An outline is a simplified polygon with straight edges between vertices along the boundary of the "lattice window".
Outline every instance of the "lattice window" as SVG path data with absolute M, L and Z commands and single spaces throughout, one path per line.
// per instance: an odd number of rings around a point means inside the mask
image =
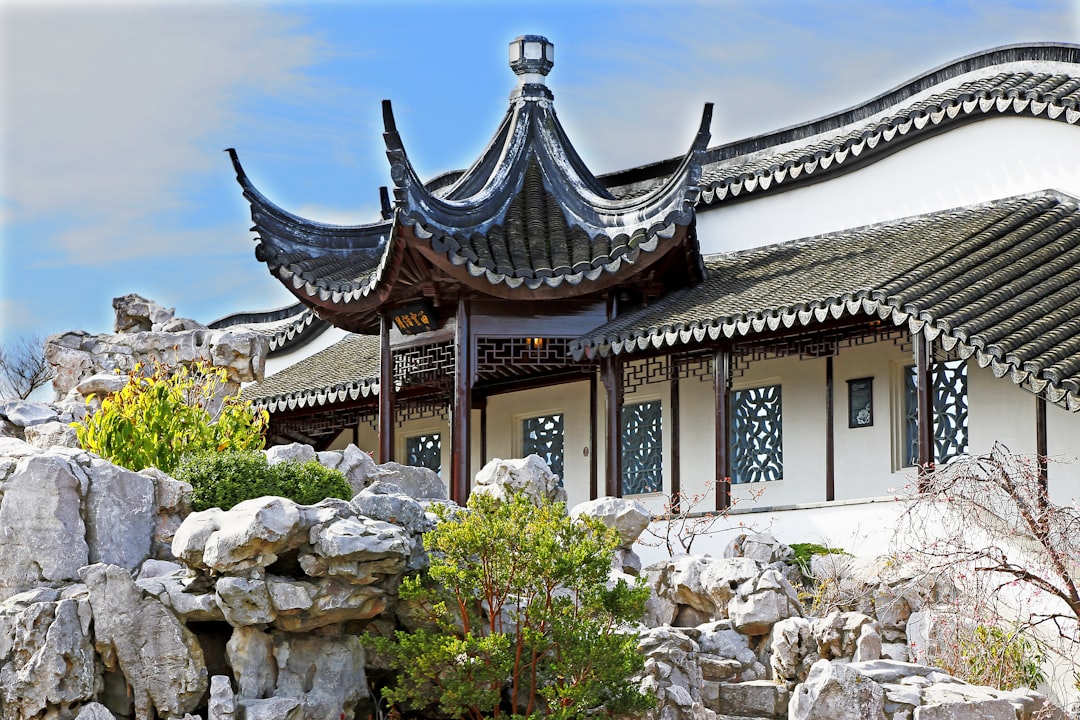
M 427 385 L 439 388 L 451 387 L 455 369 L 455 360 L 453 343 L 443 342 L 409 348 L 394 353 L 394 379 L 396 389 L 400 390 L 406 386 Z
M 968 449 L 968 379 L 966 362 L 960 360 L 933 363 L 932 369 L 932 384 L 934 435 L 934 459 L 936 463 L 941 463 L 955 456 L 966 453 Z M 904 427 L 903 466 L 913 466 L 918 464 L 919 457 L 917 379 L 916 366 L 910 365 L 904 369 Z
M 663 486 L 662 473 L 662 407 L 660 401 L 625 404 L 622 410 L 622 436 L 621 440 L 622 462 L 622 495 L 627 495 L 660 492 Z
M 624 392 L 628 394 L 635 391 L 644 385 L 656 382 L 665 382 L 669 379 L 667 358 L 657 357 L 651 357 L 624 363 L 623 368 L 623 373 L 622 377 Z
M 535 454 L 544 459 L 553 473 L 559 476 L 561 485 L 564 472 L 564 417 L 562 413 L 527 418 L 522 421 L 523 442 L 522 449 L 524 455 Z
M 426 467 L 437 473 L 441 473 L 441 463 L 442 453 L 440 433 L 430 433 L 422 435 L 414 436 L 406 438 L 405 443 L 406 464 L 411 466 Z
M 732 424 L 731 429 L 732 483 L 748 483 L 783 479 L 782 428 L 782 394 L 780 385 L 772 385 L 732 392 Z

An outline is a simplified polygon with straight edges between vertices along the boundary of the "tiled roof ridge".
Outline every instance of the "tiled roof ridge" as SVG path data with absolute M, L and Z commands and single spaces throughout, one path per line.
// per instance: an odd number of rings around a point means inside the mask
M 897 326 L 906 325 L 912 334 L 922 333 L 929 341 L 939 340 L 946 351 L 956 351 L 962 359 L 974 358 L 980 367 L 990 367 L 996 378 L 1009 375 L 1014 383 L 1072 411 L 1080 411 L 1080 358 L 1049 351 L 1040 356 L 1054 363 L 1036 363 L 1021 352 L 1031 344 L 1008 348 L 996 342 L 987 343 L 969 335 L 908 296 L 919 296 L 912 283 L 899 295 L 887 291 L 902 276 L 917 276 L 927 262 L 899 272 L 892 280 L 878 285 L 768 309 L 726 316 L 620 331 L 614 336 L 581 336 L 570 348 L 575 359 L 669 348 L 810 325 L 849 316 L 876 316 Z M 1009 215 L 994 221 L 968 241 L 976 247 L 984 234 L 1000 248 L 1009 248 L 1015 238 L 1008 234 L 988 232 L 993 225 L 1009 226 L 1011 213 L 1025 213 L 1025 201 L 1034 202 L 1041 213 L 1054 213 L 1035 222 L 1037 228 L 1027 228 L 1030 238 L 1048 234 L 1051 228 L 1064 233 L 1059 244 L 1076 243 L 1068 259 L 1080 266 L 1080 216 L 1077 212 L 1079 199 L 1058 191 L 1048 190 L 935 213 L 930 218 L 993 207 L 1008 209 Z M 1080 290 L 1067 283 L 1049 283 L 1065 304 L 1055 312 L 1044 332 L 1064 337 L 1080 337 L 1080 322 L 1069 312 L 1080 309 Z M 813 240 L 836 239 L 857 229 L 752 250 L 712 256 L 706 260 L 751 259 L 782 247 L 810 247 Z M 1054 268 L 1048 269 L 1027 280 L 1029 288 L 1044 280 Z M 864 230 L 905 223 L 909 219 L 863 226 Z M 1023 294 L 1011 298 L 1012 305 L 1022 305 L 1028 300 Z
M 212 322 L 207 326 L 213 329 L 219 329 L 241 325 L 270 336 L 269 343 L 269 352 L 272 356 L 301 347 L 329 328 L 330 324 L 316 316 L 312 310 L 300 302 L 283 307 L 265 311 L 244 311 L 227 315 Z
M 838 134 L 845 129 L 857 125 L 864 125 L 877 116 L 891 116 L 896 129 L 902 129 L 901 137 L 909 132 L 910 124 L 900 119 L 897 108 L 922 96 L 930 97 L 932 90 L 947 83 L 959 86 L 958 80 L 990 77 L 1009 67 L 1045 70 L 1053 66 L 1080 65 L 1080 44 L 1047 42 L 1043 43 L 1023 43 L 1001 46 L 963 56 L 920 74 L 868 100 L 829 114 L 774 130 L 709 148 L 705 167 L 789 146 L 809 146 L 808 141 Z M 668 175 L 677 161 L 677 157 L 601 175 L 599 179 L 611 188 L 647 183 Z M 1067 100 L 1065 106 L 1074 109 L 1080 108 L 1080 96 Z M 1058 119 L 1062 109 L 1054 107 L 1051 119 Z M 925 118 L 917 118 L 919 131 L 925 126 Z M 1008 95 L 1007 91 L 990 94 L 992 98 Z M 848 150 L 857 143 L 848 141 Z M 857 156 L 863 151 L 860 147 L 853 155 Z M 1068 116 L 1060 119 L 1076 122 Z M 737 195 L 743 188 L 738 188 L 732 194 Z M 766 179 L 766 190 L 772 180 Z M 891 132 L 886 141 L 894 139 Z M 833 163 L 826 160 L 826 168 Z M 982 106 L 979 112 L 988 112 Z
M 355 345 L 375 344 L 379 339 L 361 335 L 348 335 L 329 347 L 303 360 L 296 365 L 284 369 L 260 383 L 243 388 L 241 396 L 252 401 L 257 407 L 266 409 L 271 413 L 318 407 L 341 402 L 352 401 L 378 394 L 378 377 L 374 374 L 369 377 L 358 377 L 352 380 L 332 382 L 316 386 L 263 395 L 252 394 L 265 390 L 267 386 L 273 386 L 273 380 L 293 368 L 303 365 L 307 367 L 318 364 L 321 357 L 334 359 L 336 355 Z

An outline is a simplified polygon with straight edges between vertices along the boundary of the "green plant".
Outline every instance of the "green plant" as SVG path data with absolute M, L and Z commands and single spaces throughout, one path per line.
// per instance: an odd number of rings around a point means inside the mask
M 805 577 L 811 577 L 811 562 L 813 557 L 817 555 L 837 554 L 850 556 L 851 554 L 840 548 L 833 548 L 814 543 L 794 543 L 788 546 L 794 551 L 794 562 L 799 568 Z
M 73 424 L 81 447 L 117 464 L 136 471 L 152 466 L 171 474 L 186 454 L 203 451 L 241 450 L 262 447 L 269 414 L 234 396 L 221 397 L 227 378 L 226 370 L 200 361 L 191 366 L 171 367 L 160 363 L 136 365 L 129 375 L 128 382 L 121 390 L 102 399 L 100 407 L 81 422 Z
M 1020 687 L 1035 688 L 1045 681 L 1046 677 L 1042 667 L 1046 657 L 1042 647 L 1018 628 L 1007 629 L 999 625 L 976 624 L 972 630 L 969 623 L 958 618 L 954 624 L 951 642 L 938 643 L 931 654 L 930 661 L 944 670 L 973 684 L 989 686 L 1008 691 Z
M 606 587 L 611 560 L 619 542 L 616 532 L 593 518 L 570 519 L 563 504 L 534 504 L 520 494 L 503 503 L 484 495 L 473 495 L 467 511 L 451 515 L 445 507 L 436 509 L 442 522 L 423 539 L 431 561 L 426 574 L 405 579 L 400 590 L 402 598 L 426 609 L 430 627 L 371 641 L 395 672 L 394 684 L 383 689 L 383 696 L 402 710 L 422 713 L 434 707 L 450 717 L 496 718 L 505 712 L 517 717 L 573 718 L 620 715 L 649 708 L 654 700 L 641 693 L 631 677 L 644 668 L 635 633 L 627 630 L 627 622 L 640 619 L 649 590 L 640 583 L 632 587 L 622 581 L 610 588 Z
M 270 465 L 262 451 L 229 451 L 224 453 L 206 452 L 186 456 L 176 472 L 176 478 L 192 485 L 192 508 L 197 511 L 215 507 L 227 509 L 244 500 L 269 495 L 285 497 L 304 505 L 314 504 L 328 497 L 347 499 L 352 497 L 352 488 L 342 472 L 320 465 L 317 461 L 289 461 Z

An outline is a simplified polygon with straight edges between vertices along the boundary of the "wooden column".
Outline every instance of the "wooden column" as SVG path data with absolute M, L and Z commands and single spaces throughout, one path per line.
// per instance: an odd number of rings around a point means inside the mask
M 1045 398 L 1041 396 L 1036 396 L 1036 451 L 1038 467 L 1038 480 L 1043 492 L 1044 499 L 1048 498 L 1048 459 L 1047 420 L 1047 407 Z
M 396 409 L 394 379 L 393 356 L 390 344 L 390 317 L 385 311 L 380 314 L 380 376 L 379 399 L 379 463 L 394 461 L 395 436 L 394 438 Z
M 731 470 L 731 350 L 725 347 L 717 350 L 713 358 L 714 372 L 715 418 L 715 508 L 718 512 L 730 508 Z
M 488 418 L 487 409 L 487 397 L 483 396 L 477 400 L 477 405 L 480 412 L 480 449 L 481 463 L 485 465 L 488 459 L 487 448 L 488 426 L 487 422 Z
M 833 357 L 829 355 L 826 359 L 826 387 L 825 410 L 826 421 L 825 458 L 826 466 L 825 471 L 825 486 L 826 501 L 835 501 L 835 496 L 834 415 L 834 378 Z
M 451 464 L 450 499 L 462 506 L 466 503 L 471 482 L 470 473 L 471 440 L 470 429 L 473 364 L 469 317 L 469 300 L 460 296 L 457 307 L 455 338 L 455 369 L 451 426 L 452 457 Z
M 681 446 L 680 437 L 680 388 L 678 370 L 678 364 L 674 355 L 668 355 L 668 360 L 669 379 L 671 439 L 671 490 L 672 507 L 677 513 L 681 498 L 681 457 L 680 450 Z
M 598 385 L 597 376 L 594 371 L 589 378 L 589 390 L 590 396 L 589 401 L 590 433 L 588 449 L 589 455 L 590 487 L 590 499 L 598 499 L 598 473 L 597 448 L 598 434 L 597 430 L 598 400 Z
M 602 359 L 601 368 L 606 394 L 606 464 L 605 495 L 621 498 L 622 484 L 622 472 L 621 441 L 622 425 L 621 416 L 623 403 L 622 360 L 613 354 Z
M 919 487 L 920 491 L 926 490 L 925 478 L 933 471 L 935 463 L 934 438 L 933 371 L 932 345 L 920 331 L 912 336 L 916 367 L 917 409 L 918 421 L 918 442 L 919 448 L 918 463 Z

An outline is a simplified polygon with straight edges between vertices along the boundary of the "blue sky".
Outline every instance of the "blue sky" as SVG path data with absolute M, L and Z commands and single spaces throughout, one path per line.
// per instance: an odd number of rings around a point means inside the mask
M 472 163 L 496 129 L 515 81 L 507 65 L 507 42 L 523 33 L 544 34 L 556 44 L 556 65 L 549 78 L 561 120 L 584 159 L 598 174 L 684 153 L 706 101 L 716 102 L 713 142 L 728 142 L 854 105 L 956 57 L 1003 44 L 1028 41 L 1080 42 L 1080 5 L 1070 0 L 1038 2 L 902 2 L 779 0 L 736 2 L 545 2 L 541 3 L 375 2 L 0 2 L 0 338 L 77 329 L 111 333 L 111 298 L 135 291 L 204 323 L 234 311 L 278 307 L 292 298 L 254 259 L 249 216 L 223 148 L 236 147 L 250 177 L 270 198 L 290 211 L 324 222 L 366 222 L 377 218 L 378 186 L 390 184 L 381 135 L 380 99 L 390 98 L 408 153 L 424 178 Z

